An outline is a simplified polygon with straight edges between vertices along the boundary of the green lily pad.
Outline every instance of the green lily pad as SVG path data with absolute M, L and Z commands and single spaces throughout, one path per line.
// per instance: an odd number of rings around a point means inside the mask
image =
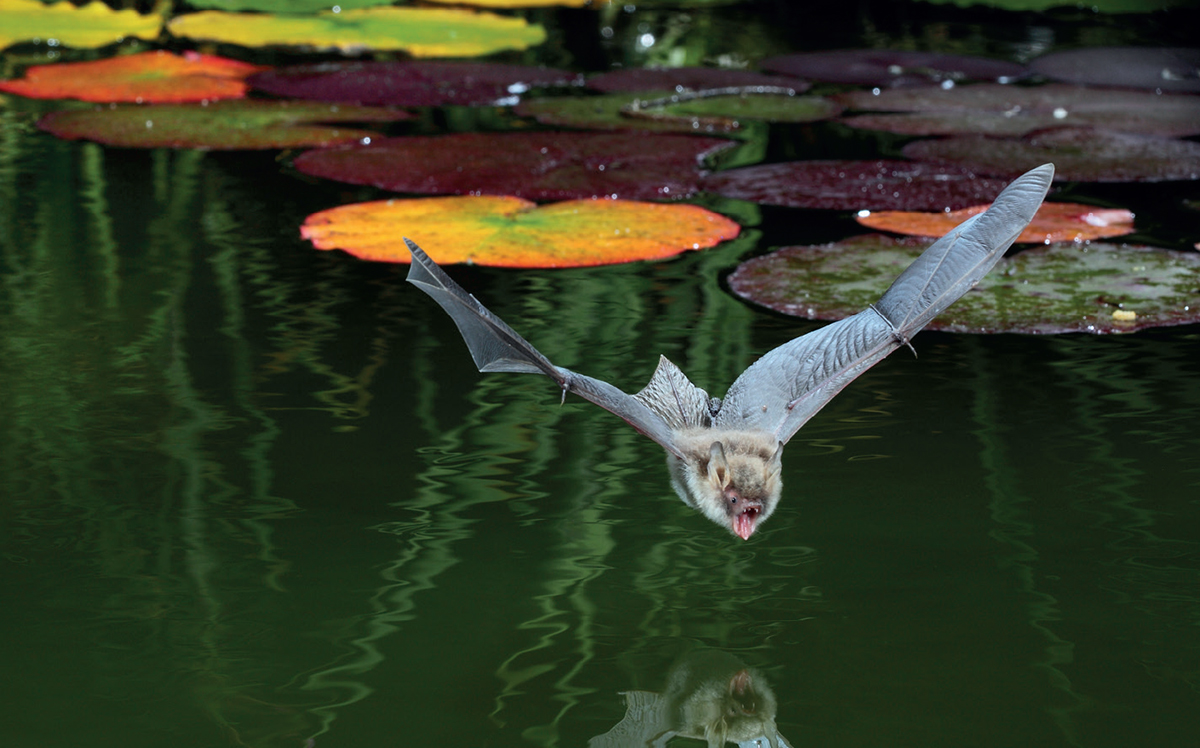
M 314 147 L 354 143 L 378 135 L 374 132 L 328 125 L 341 122 L 384 122 L 410 118 L 410 114 L 396 110 L 307 102 L 247 100 L 223 100 L 206 104 L 174 104 L 106 107 L 97 109 L 51 112 L 38 121 L 39 128 L 65 139 L 86 139 L 121 147 L 146 148 L 191 148 L 229 150 Z
M 1104 334 L 1200 322 L 1200 254 L 1147 247 L 1101 243 L 1057 243 L 1033 248 L 1005 258 L 976 287 L 937 318 L 926 329 L 954 332 L 1050 334 L 1076 332 Z M 788 247 L 741 264 L 729 278 L 730 288 L 740 297 L 788 315 L 821 320 L 838 320 L 857 313 L 878 299 L 898 273 L 928 247 L 928 241 L 864 235 L 827 245 Z
M 168 30 L 176 36 L 256 47 L 272 45 L 339 50 L 345 53 L 359 53 L 370 50 L 403 50 L 416 57 L 452 57 L 479 56 L 507 50 L 523 50 L 543 42 L 546 37 L 544 28 L 516 17 L 452 8 L 416 8 L 383 6 L 305 16 L 205 11 L 175 17 L 168 25 Z
M 1200 143 L 1188 141 L 1079 128 L 1059 128 L 1033 132 L 1021 138 L 1007 139 L 976 135 L 964 135 L 912 142 L 902 148 L 902 155 L 915 160 L 962 166 L 988 176 L 1012 178 L 1043 163 L 1053 162 L 1056 168 L 1055 181 L 1106 182 L 1145 182 L 1200 179 Z
M 968 134 L 985 135 L 1018 135 L 1051 127 L 1086 127 L 1168 137 L 1180 137 L 1200 134 L 1200 97 L 1185 94 L 1162 95 L 1149 92 L 1103 90 L 1060 84 L 1026 87 L 996 84 L 975 84 L 945 88 L 929 87 L 873 91 L 857 91 L 834 95 L 834 99 L 850 109 L 883 112 L 905 112 L 901 114 L 862 115 L 843 118 L 842 122 L 853 127 L 916 135 Z
M 65 0 L 49 6 L 37 0 L 0 0 L 0 50 L 18 42 L 40 39 L 70 47 L 87 48 L 104 46 L 128 37 L 152 39 L 158 36 L 163 20 L 157 15 L 141 15 L 133 10 L 114 10 L 98 0 L 85 5 L 76 7 Z
M 619 93 L 585 97 L 554 97 L 521 102 L 514 111 L 521 116 L 529 116 L 544 124 L 590 129 L 621 130 L 634 129 L 698 134 L 735 135 L 743 128 L 742 121 L 809 122 L 832 118 L 841 112 L 841 107 L 822 97 L 756 92 L 756 87 L 709 90 L 687 94 L 664 91 L 637 94 Z
M 344 11 L 354 9 L 394 4 L 394 0 L 192 0 L 188 0 L 188 5 L 195 8 L 228 11 L 254 11 L 287 14 L 315 13 L 330 10 L 335 4 Z

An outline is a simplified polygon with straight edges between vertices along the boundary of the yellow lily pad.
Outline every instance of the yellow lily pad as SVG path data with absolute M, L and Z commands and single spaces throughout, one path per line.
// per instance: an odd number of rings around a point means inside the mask
M 408 237 L 427 249 L 435 261 L 443 264 L 464 263 L 508 267 L 581 267 L 672 257 L 685 251 L 710 247 L 738 235 L 740 228 L 735 222 L 697 206 L 607 199 L 566 201 L 542 206 L 513 196 L 457 196 L 377 201 L 346 205 L 312 214 L 302 224 L 301 235 L 319 249 L 341 249 L 364 260 L 409 263 L 410 256 L 400 237 Z
M 544 28 L 520 18 L 460 9 L 392 7 L 386 6 L 322 13 L 310 16 L 229 13 L 218 11 L 207 11 L 179 16 L 168 23 L 168 31 L 177 36 L 255 47 L 274 45 L 340 50 L 345 53 L 357 53 L 369 50 L 403 50 L 416 57 L 460 57 L 484 55 L 506 50 L 521 50 L 542 43 L 546 37 Z
M 114 10 L 98 0 L 79 7 L 65 1 L 47 5 L 37 0 L 0 0 L 0 49 L 25 41 L 41 40 L 58 45 L 81 48 L 98 47 L 117 42 L 127 37 L 152 39 L 158 36 L 163 20 L 157 15 L 142 15 L 133 10 Z

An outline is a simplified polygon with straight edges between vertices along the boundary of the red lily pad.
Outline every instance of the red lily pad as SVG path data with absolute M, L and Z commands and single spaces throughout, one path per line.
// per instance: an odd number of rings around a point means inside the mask
M 949 82 L 975 80 L 1009 82 L 1025 76 L 1028 70 L 1018 63 L 979 57 L 899 50 L 844 49 L 783 55 L 763 60 L 760 66 L 770 72 L 819 81 L 889 87 L 934 86 Z
M 75 99 L 93 102 L 187 102 L 244 97 L 247 87 L 244 78 L 265 68 L 227 58 L 190 52 L 177 55 L 160 50 L 93 61 L 34 66 L 27 69 L 22 79 L 0 81 L 0 90 L 38 99 Z
M 1128 47 L 1094 47 L 1050 53 L 1034 59 L 1029 65 L 1032 70 L 1050 79 L 1087 85 L 1192 93 L 1200 93 L 1200 48 Z
M 575 200 L 543 206 L 511 196 L 469 196 L 379 201 L 342 206 L 308 216 L 300 232 L 319 249 L 341 249 L 365 260 L 408 263 L 411 256 L 398 237 L 407 236 L 428 249 L 436 261 L 443 263 L 466 263 L 510 267 L 579 267 L 668 258 L 689 250 L 707 248 L 738 235 L 740 228 L 735 222 L 697 206 L 604 199 Z
M 1021 87 L 996 84 L 976 84 L 945 89 L 937 88 L 901 89 L 876 92 L 858 91 L 835 95 L 834 99 L 851 109 L 896 112 L 917 112 L 913 114 L 866 115 L 844 118 L 842 122 L 853 127 L 916 135 L 970 134 L 1021 135 L 1034 130 L 1063 126 L 1088 127 L 1170 137 L 1179 137 L 1200 134 L 1200 97 L 1188 95 L 1160 95 L 1146 92 L 1102 90 L 1059 84 L 1030 87 Z
M 1059 333 L 1122 333 L 1148 328 L 1200 322 L 1200 254 L 1129 245 L 1057 243 L 1033 248 L 1006 258 L 973 289 L 930 324 L 927 329 L 953 332 L 1050 334 Z M 786 314 L 812 319 L 837 320 L 859 312 L 879 297 L 899 272 L 925 249 L 929 242 L 911 238 L 893 239 L 878 235 L 864 235 L 827 245 L 788 247 L 741 264 L 729 279 L 730 287 L 739 297 Z
M 1134 232 L 1134 214 L 1127 210 L 1098 207 L 1074 203 L 1046 203 L 1042 204 L 1033 219 L 1017 238 L 1015 242 L 1028 243 L 1079 242 L 1125 235 Z M 923 237 L 941 237 L 970 217 L 986 211 L 990 205 L 980 205 L 948 212 L 882 211 L 862 211 L 855 216 L 856 221 L 867 228 Z
M 677 135 L 570 132 L 512 132 L 508 133 L 467 133 L 433 137 L 411 137 L 375 140 L 368 145 L 306 152 L 295 159 L 295 167 L 303 173 L 356 184 L 365 184 L 399 192 L 427 194 L 473 194 L 514 195 L 533 200 L 559 200 L 604 197 L 632 199 L 680 199 L 697 192 L 702 159 L 732 145 L 728 140 Z
M 966 168 L 937 166 L 898 160 L 873 161 L 804 161 L 767 164 L 720 172 L 706 176 L 701 183 L 703 189 L 729 197 L 760 203 L 788 207 L 845 210 L 944 210 L 962 208 L 993 199 L 1007 184 L 1006 180 L 985 178 Z
M 248 81 L 255 89 L 282 97 L 370 105 L 416 106 L 513 104 L 522 93 L 534 87 L 565 86 L 579 83 L 583 77 L 566 71 L 540 67 L 477 63 L 388 61 L 384 62 L 336 62 L 293 66 L 275 69 L 254 76 Z
M 65 139 L 87 139 L 114 146 L 137 148 L 192 148 L 222 150 L 241 150 L 324 146 L 356 142 L 375 136 L 374 132 L 329 125 L 340 122 L 385 122 L 409 118 L 410 114 L 390 109 L 331 105 L 314 102 L 226 100 L 203 104 L 132 105 L 49 113 L 38 121 L 39 128 Z
M 990 176 L 1012 178 L 1042 163 L 1053 162 L 1056 168 L 1055 181 L 1106 182 L 1145 182 L 1200 179 L 1200 143 L 1186 141 L 1080 128 L 1059 128 L 1033 132 L 1021 138 L 1010 139 L 963 135 L 908 143 L 902 150 L 904 156 L 918 160 L 962 166 Z
M 617 70 L 590 77 L 585 83 L 588 88 L 608 93 L 648 91 L 674 91 L 756 86 L 765 87 L 790 88 L 796 93 L 802 93 L 811 87 L 811 83 L 794 77 L 769 75 L 752 71 L 721 68 L 691 67 L 673 68 L 638 68 Z

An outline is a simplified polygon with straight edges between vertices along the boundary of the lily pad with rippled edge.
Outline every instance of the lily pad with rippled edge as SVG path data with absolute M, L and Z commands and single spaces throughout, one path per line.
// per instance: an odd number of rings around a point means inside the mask
M 1200 93 L 1200 48 L 1132 47 L 1092 47 L 1045 54 L 1031 61 L 1030 66 L 1033 71 L 1050 79 L 1085 85 L 1194 93 Z
M 948 82 L 959 82 L 971 80 L 1007 82 L 1024 77 L 1028 72 L 1025 66 L 1008 61 L 979 57 L 915 51 L 859 49 L 844 49 L 782 55 L 763 60 L 759 67 L 769 72 L 818 81 L 888 87 L 935 86 Z
M 152 39 L 159 35 L 163 18 L 154 14 L 142 15 L 133 10 L 114 10 L 98 0 L 78 7 L 65 0 L 48 6 L 38 0 L 0 0 L 0 49 L 22 41 L 49 40 L 67 47 L 88 48 L 104 46 L 129 37 Z
M 1104 182 L 1146 182 L 1200 179 L 1200 143 L 1188 141 L 1078 128 L 1060 128 L 1033 132 L 1021 138 L 1012 139 L 965 135 L 918 141 L 906 145 L 902 150 L 903 155 L 916 160 L 961 166 L 989 176 L 1013 178 L 1038 165 L 1049 162 L 1055 163 L 1055 181 Z
M 164 51 L 152 51 L 94 61 L 33 66 L 27 69 L 22 79 L 0 81 L 0 91 L 41 99 L 75 99 L 92 102 L 132 102 L 143 103 L 188 102 L 243 97 L 248 89 L 244 80 L 248 75 L 266 68 L 226 58 L 192 52 L 177 55 Z
M 732 87 L 765 86 L 791 89 L 797 93 L 803 93 L 812 86 L 809 82 L 793 77 L 769 75 L 757 72 L 737 69 L 697 67 L 679 67 L 675 68 L 637 68 L 616 70 L 589 77 L 585 84 L 588 88 L 607 93 L 651 91 L 697 90 Z
M 384 62 L 335 62 L 292 66 L 274 69 L 253 76 L 249 82 L 255 89 L 281 97 L 372 105 L 410 106 L 483 105 L 514 103 L 518 96 L 533 87 L 568 86 L 581 82 L 581 76 L 564 70 L 526 66 L 464 62 L 422 62 L 388 61 Z
M 456 57 L 479 56 L 507 50 L 523 50 L 542 43 L 546 37 L 544 28 L 520 18 L 454 8 L 417 8 L 384 6 L 305 16 L 206 11 L 178 16 L 167 25 L 170 33 L 177 36 L 252 47 L 285 46 L 318 49 L 335 49 L 348 54 L 357 54 L 371 50 L 402 50 L 416 57 Z
M 529 116 L 544 124 L 590 129 L 645 130 L 737 136 L 746 121 L 813 122 L 838 116 L 842 108 L 821 97 L 747 92 L 743 94 L 715 95 L 717 90 L 701 92 L 699 99 L 667 91 L 607 94 L 598 96 L 552 97 L 521 102 L 514 111 L 521 116 Z
M 467 196 L 386 200 L 342 206 L 310 215 L 301 227 L 301 234 L 319 249 L 340 249 L 365 260 L 408 263 L 411 257 L 400 237 L 408 237 L 420 245 L 439 263 L 461 263 L 513 267 L 577 267 L 669 258 L 685 251 L 706 248 L 737 236 L 739 225 L 715 213 L 693 205 L 651 203 L 621 200 L 575 200 L 543 206 L 512 196 Z
M 702 189 L 729 197 L 765 204 L 787 207 L 844 210 L 940 210 L 961 208 L 992 200 L 1007 184 L 1006 180 L 984 178 L 969 170 L 959 167 L 944 167 L 898 160 L 862 161 L 840 161 L 801 161 L 761 165 L 719 172 L 706 176 L 701 183 Z
M 376 140 L 368 145 L 306 152 L 295 159 L 295 167 L 305 174 L 408 193 L 513 195 L 534 200 L 559 200 L 614 196 L 627 199 L 680 199 L 697 192 L 702 159 L 732 145 L 729 140 L 664 134 L 561 132 L 513 132 L 509 133 L 467 133 L 433 137 L 411 137 Z
M 354 9 L 394 4 L 394 0 L 188 0 L 187 4 L 194 8 L 227 11 L 257 11 L 269 13 L 294 14 L 326 12 L 336 5 L 343 11 Z
M 192 148 L 218 150 L 242 150 L 328 146 L 356 142 L 377 135 L 373 132 L 332 125 L 343 122 L 389 122 L 412 117 L 404 112 L 380 108 L 329 105 L 324 103 L 250 100 L 224 100 L 206 104 L 125 105 L 85 110 L 51 112 L 38 121 L 39 128 L 65 139 L 85 139 L 120 147 L 143 148 Z
M 1060 84 L 1030 87 L 995 84 L 975 84 L 946 89 L 930 88 L 885 90 L 878 93 L 859 91 L 837 94 L 831 98 L 850 109 L 883 112 L 904 112 L 899 114 L 845 116 L 841 121 L 851 127 L 917 135 L 975 134 L 1012 136 L 1050 127 L 1087 127 L 1169 137 L 1179 137 L 1200 134 L 1200 95 L 1160 95 L 1147 92 L 1103 90 Z
M 1060 243 L 1035 247 L 1006 258 L 973 289 L 932 322 L 926 329 L 952 332 L 1049 334 L 1078 332 L 1115 333 L 1200 322 L 1200 254 L 1129 245 Z M 928 246 L 928 242 L 911 238 L 894 239 L 878 235 L 864 235 L 827 245 L 788 247 L 741 264 L 729 279 L 730 288 L 740 297 L 788 315 L 833 321 L 855 314 L 879 298 L 896 276 Z
M 1015 241 L 1022 243 L 1082 242 L 1127 235 L 1134 232 L 1134 215 L 1129 210 L 1098 207 L 1074 203 L 1057 203 L 1045 202 L 1040 207 L 1033 219 Z M 856 222 L 868 228 L 915 236 L 940 237 L 969 218 L 985 211 L 991 205 L 980 205 L 948 212 L 884 211 L 862 211 L 855 216 Z

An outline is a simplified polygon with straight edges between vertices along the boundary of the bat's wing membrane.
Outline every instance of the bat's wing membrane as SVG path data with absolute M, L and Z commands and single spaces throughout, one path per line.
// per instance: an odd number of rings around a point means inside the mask
M 774 433 L 781 443 L 786 443 L 796 431 L 847 384 L 897 348 L 976 284 L 999 260 L 1035 214 L 1049 188 L 1055 170 L 1049 163 L 1024 174 L 1002 192 L 985 213 L 972 217 L 933 244 L 897 278 L 877 303 L 860 313 L 807 334 L 774 349 L 753 364 L 733 383 L 717 415 L 718 426 L 760 429 Z
M 605 382 L 554 365 L 541 353 L 452 279 L 415 243 L 405 238 L 413 259 L 407 279 L 436 301 L 449 315 L 458 328 L 480 372 L 510 372 L 543 374 L 554 380 L 564 392 L 572 392 L 621 417 L 636 429 L 672 453 L 681 457 L 666 420 L 642 401 Z

